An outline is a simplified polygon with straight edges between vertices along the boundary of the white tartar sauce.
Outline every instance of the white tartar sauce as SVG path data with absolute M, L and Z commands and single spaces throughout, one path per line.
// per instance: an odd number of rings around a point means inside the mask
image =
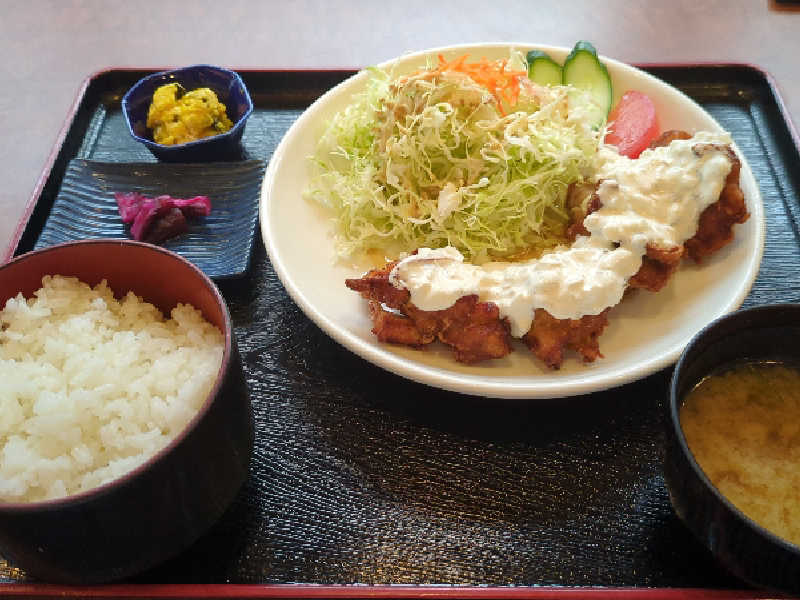
M 621 156 L 612 147 L 603 146 L 598 153 L 595 178 L 602 207 L 586 217 L 583 223 L 591 235 L 578 237 L 572 246 L 559 248 L 537 259 L 523 262 L 495 262 L 478 266 L 464 262 L 464 257 L 453 247 L 435 249 L 423 248 L 398 262 L 390 274 L 390 280 L 395 287 L 408 289 L 412 303 L 422 310 L 433 311 L 449 308 L 462 296 L 477 294 L 480 300 L 497 304 L 501 317 L 508 318 L 513 336 L 520 337 L 530 329 L 535 308 L 543 308 L 557 319 L 577 319 L 585 315 L 595 315 L 620 302 L 628 281 L 639 269 L 648 243 L 666 250 L 681 245 L 696 233 L 699 217 L 703 210 L 718 199 L 732 165 L 724 149 L 709 148 L 697 153 L 692 148 L 698 144 L 729 145 L 732 141 L 727 133 L 698 132 L 689 140 L 675 140 L 667 146 L 644 151 L 637 160 Z

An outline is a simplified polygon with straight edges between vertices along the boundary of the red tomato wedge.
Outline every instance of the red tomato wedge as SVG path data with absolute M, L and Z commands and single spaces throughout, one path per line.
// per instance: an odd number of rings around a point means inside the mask
M 608 131 L 605 138 L 605 142 L 616 146 L 620 154 L 633 158 L 637 158 L 659 134 L 659 129 L 655 106 L 649 96 L 637 91 L 627 91 L 611 111 L 608 117 Z

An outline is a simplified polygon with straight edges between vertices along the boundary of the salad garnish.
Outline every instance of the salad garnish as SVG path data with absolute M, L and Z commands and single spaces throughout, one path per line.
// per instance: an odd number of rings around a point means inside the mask
M 389 70 L 373 68 L 365 90 L 330 122 L 312 159 L 313 171 L 308 197 L 332 209 L 337 222 L 336 245 L 340 258 L 377 250 L 384 256 L 394 256 L 422 247 L 455 247 L 469 260 L 476 263 L 535 254 L 564 242 L 570 215 L 565 202 L 569 185 L 582 182 L 589 174 L 604 132 L 590 121 L 595 108 L 590 93 L 570 86 L 543 86 L 529 80 L 524 56 L 512 52 L 508 59 L 470 61 L 466 55 L 449 62 L 439 55 L 437 62 L 411 74 L 398 77 Z

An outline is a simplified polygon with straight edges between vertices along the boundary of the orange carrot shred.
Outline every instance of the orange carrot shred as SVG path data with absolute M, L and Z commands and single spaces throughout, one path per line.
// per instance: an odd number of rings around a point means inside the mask
M 480 61 L 473 63 L 467 63 L 468 55 L 463 55 L 450 62 L 446 61 L 443 55 L 438 54 L 438 67 L 425 72 L 433 77 L 444 72 L 459 72 L 469 76 L 472 80 L 486 88 L 493 96 L 499 112 L 504 115 L 503 100 L 510 106 L 514 106 L 517 102 L 520 90 L 520 79 L 528 74 L 523 70 L 511 70 L 507 68 L 508 59 L 489 61 L 484 57 Z

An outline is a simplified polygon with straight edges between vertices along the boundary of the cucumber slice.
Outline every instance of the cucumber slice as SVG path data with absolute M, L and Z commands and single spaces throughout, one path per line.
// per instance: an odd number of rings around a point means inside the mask
M 545 52 L 538 50 L 532 50 L 527 53 L 528 72 L 528 76 L 531 81 L 541 85 L 560 85 L 562 82 L 562 67 L 557 63 Z
M 565 61 L 562 71 L 562 82 L 589 92 L 594 102 L 590 118 L 594 127 L 601 127 L 605 122 L 610 111 L 613 97 L 611 79 L 605 66 L 599 59 L 595 48 L 591 43 L 584 41 L 578 41 Z

